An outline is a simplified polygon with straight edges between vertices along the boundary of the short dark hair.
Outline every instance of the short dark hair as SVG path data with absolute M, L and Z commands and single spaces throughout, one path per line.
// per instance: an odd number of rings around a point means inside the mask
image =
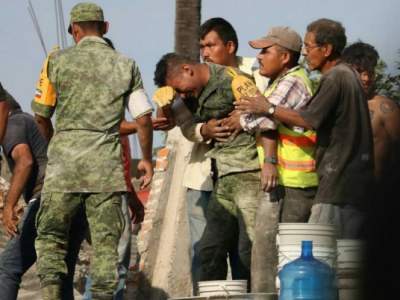
M 379 55 L 375 48 L 372 45 L 359 41 L 345 48 L 342 55 L 342 60 L 347 63 L 353 65 L 357 70 L 362 71 L 373 72 L 377 64 L 379 59 Z
M 333 20 L 322 18 L 324 19 L 319 19 L 311 23 L 307 27 L 307 31 L 315 34 L 315 39 L 317 44 L 320 45 L 328 44 L 332 45 L 333 49 L 332 57 L 340 56 L 346 44 L 347 40 L 345 30 L 341 23 Z
M 164 54 L 156 65 L 156 69 L 154 75 L 154 82 L 158 87 L 165 86 L 167 78 L 170 74 L 174 72 L 183 64 L 197 64 L 197 62 L 189 57 L 181 54 L 173 53 Z
M 204 22 L 200 27 L 200 38 L 203 39 L 209 32 L 214 31 L 215 31 L 224 43 L 225 44 L 226 44 L 230 41 L 232 41 L 235 45 L 235 53 L 237 52 L 239 45 L 237 34 L 235 30 L 231 24 L 226 20 L 222 18 L 218 17 L 214 18 L 212 18 Z
M 103 34 L 105 29 L 105 22 L 99 21 L 83 21 L 81 22 L 74 22 L 74 24 L 76 24 L 81 27 L 82 30 L 85 31 L 95 31 L 101 34 Z

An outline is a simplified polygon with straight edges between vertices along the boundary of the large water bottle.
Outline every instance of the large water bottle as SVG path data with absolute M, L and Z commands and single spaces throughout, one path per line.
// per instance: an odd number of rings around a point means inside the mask
M 312 241 L 302 241 L 302 248 L 301 257 L 285 265 L 279 273 L 280 285 L 280 300 L 337 300 L 337 292 L 335 276 L 335 272 L 329 265 L 314 258 L 312 252 Z

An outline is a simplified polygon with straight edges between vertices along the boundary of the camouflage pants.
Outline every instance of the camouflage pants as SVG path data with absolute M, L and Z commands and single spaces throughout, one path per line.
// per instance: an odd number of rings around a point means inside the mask
M 238 248 L 238 257 L 232 269 L 241 270 L 234 279 L 250 279 L 250 267 L 252 243 L 254 236 L 254 228 L 258 202 L 261 196 L 260 174 L 257 170 L 253 172 L 247 172 L 231 174 L 218 178 L 214 191 L 207 210 L 207 224 L 199 244 L 199 257 L 201 265 L 200 280 L 224 280 L 227 272 L 227 255 L 230 249 Z
M 41 205 L 37 217 L 37 227 L 38 235 L 35 245 L 38 256 L 37 265 L 42 288 L 49 286 L 60 286 L 67 273 L 65 261 L 67 245 L 72 218 L 82 207 L 86 214 L 92 240 L 93 252 L 93 257 L 91 261 L 91 276 L 93 281 L 92 288 L 93 299 L 111 299 L 118 282 L 118 245 L 121 234 L 125 225 L 121 209 L 121 193 L 43 193 Z

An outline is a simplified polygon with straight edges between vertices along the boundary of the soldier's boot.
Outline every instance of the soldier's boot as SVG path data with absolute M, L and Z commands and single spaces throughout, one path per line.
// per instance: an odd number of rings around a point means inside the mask
M 60 285 L 56 285 L 52 284 L 41 288 L 42 298 L 44 300 L 60 300 L 62 299 L 61 294 L 61 289 Z

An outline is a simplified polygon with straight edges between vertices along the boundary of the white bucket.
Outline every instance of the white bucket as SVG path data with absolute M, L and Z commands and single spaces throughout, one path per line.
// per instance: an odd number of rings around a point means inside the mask
M 278 300 L 278 294 L 274 293 L 249 293 L 247 294 L 234 295 L 226 296 L 207 296 L 209 297 L 203 296 L 185 297 L 175 298 L 170 298 L 167 300 Z
M 198 282 L 199 296 L 207 297 L 212 296 L 221 296 L 238 295 L 247 293 L 247 280 L 219 280 L 215 281 L 202 281 Z
M 278 234 L 276 240 L 279 258 L 278 267 L 278 272 L 282 269 L 284 265 L 300 257 L 301 253 L 301 242 L 304 240 L 311 240 L 313 243 L 313 256 L 318 259 L 326 263 L 333 268 L 336 268 L 337 247 L 336 243 L 337 231 L 335 225 L 324 224 L 302 223 L 279 223 L 278 228 Z M 276 286 L 279 291 L 280 285 L 278 275 L 276 278 Z
M 338 270 L 355 269 L 359 269 L 363 268 L 365 261 L 365 241 L 360 240 L 342 239 L 338 239 L 337 242 L 337 250 L 338 254 L 337 265 Z
M 336 267 L 336 258 L 337 248 L 336 241 L 337 231 L 334 225 L 306 223 L 279 223 L 278 230 L 277 243 L 279 254 L 279 260 L 278 271 L 287 263 L 301 256 L 301 242 L 304 240 L 311 240 L 313 243 L 313 253 L 314 257 L 327 263 L 334 268 Z
M 284 265 L 300 257 L 301 253 L 301 245 L 283 245 L 279 247 L 279 257 L 278 270 L 281 270 Z M 313 253 L 314 257 L 334 268 L 336 261 L 336 250 L 330 247 L 318 246 L 313 247 Z
M 365 265 L 365 242 L 361 240 L 339 239 L 337 242 L 337 250 L 338 254 L 337 265 L 337 280 L 339 292 L 339 300 L 356 300 L 363 299 L 362 291 L 364 290 L 362 279 Z

